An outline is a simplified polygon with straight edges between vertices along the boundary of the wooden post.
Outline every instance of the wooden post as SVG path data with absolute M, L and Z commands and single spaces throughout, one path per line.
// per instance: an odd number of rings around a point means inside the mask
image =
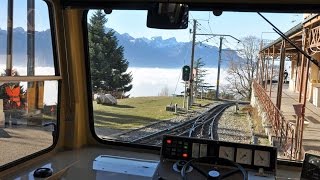
M 13 39 L 13 0 L 8 0 L 8 9 L 7 26 L 7 52 L 6 69 L 6 76 L 12 76 L 12 59 Z
M 297 91 L 298 90 L 297 87 L 298 71 L 300 59 L 300 54 L 298 51 L 297 56 L 297 60 L 295 70 L 296 68 L 295 75 L 295 85 L 294 90 Z
M 274 65 L 275 53 L 275 45 L 273 45 L 272 60 L 272 67 L 270 79 L 270 90 L 269 95 L 271 99 L 272 96 L 272 88 L 273 74 Z
M 280 54 L 280 67 L 279 71 L 278 86 L 277 97 L 276 106 L 280 111 L 281 109 L 281 105 L 282 91 L 284 72 L 285 56 L 285 41 L 283 40 L 282 42 Z
M 298 139 L 299 137 L 299 146 L 297 147 L 299 152 L 298 155 L 298 159 L 301 160 L 303 155 L 302 156 L 302 151 L 303 133 L 304 126 L 305 112 L 306 102 L 307 96 L 307 92 L 308 80 L 309 74 L 310 60 L 305 57 L 304 58 L 306 62 L 305 77 L 303 83 L 304 89 L 303 87 L 304 92 L 303 99 L 302 104 L 303 102 L 302 108 L 301 119 L 300 117 L 299 124 L 299 131 L 298 129 L 299 134 Z M 303 50 L 305 50 L 306 44 L 305 45 L 307 36 L 307 30 L 305 30 L 305 38 L 303 46 Z
M 35 72 L 35 14 L 34 12 L 35 8 L 35 4 L 34 0 L 27 0 L 27 75 L 30 76 L 34 76 Z M 27 94 L 27 98 L 28 108 L 27 107 L 28 113 L 33 112 L 36 108 L 37 99 L 36 98 L 37 95 L 36 90 L 36 82 L 28 82 Z
M 261 79 L 261 84 L 263 88 L 264 86 L 264 80 L 265 66 L 264 51 L 262 56 L 261 54 L 261 75 L 260 73 Z
M 305 102 L 304 102 L 303 106 L 302 104 L 301 117 L 296 118 L 295 137 L 295 154 L 293 155 L 299 159 L 301 156 L 302 134 L 303 132 L 301 131 L 303 127 L 302 127 L 304 122 Z M 302 94 L 303 92 L 306 99 L 306 91 L 307 85 L 304 86 L 304 84 L 307 84 L 308 69 L 309 68 L 304 66 L 308 66 L 310 66 L 309 65 L 308 61 L 304 55 L 302 55 L 301 68 L 301 73 L 300 71 L 301 77 L 300 77 L 299 96 L 299 102 L 301 105 L 302 101 Z M 303 30 L 303 35 L 302 39 L 303 39 L 302 45 L 302 49 L 305 50 L 306 44 L 306 32 L 304 28 Z M 300 134 L 301 132 L 301 136 Z
M 270 48 L 268 48 L 268 51 L 266 61 L 266 74 L 265 81 L 266 81 L 265 88 L 267 92 L 268 82 L 267 84 L 269 72 L 269 62 L 270 52 Z
M 304 82 L 304 93 L 302 109 L 301 117 L 298 119 L 300 119 L 299 121 L 298 138 L 298 147 L 297 147 L 299 152 L 298 155 L 298 159 L 301 160 L 303 155 L 302 156 L 302 151 L 303 133 L 304 124 L 305 114 L 306 101 L 307 95 L 307 90 L 308 78 L 309 74 L 308 72 L 310 64 L 310 62 L 311 61 L 307 60 L 306 65 L 305 77 Z
M 44 84 L 44 81 L 34 81 L 32 82 L 28 82 L 27 95 L 27 112 L 30 113 L 34 113 L 38 115 L 36 116 L 31 117 L 33 118 L 28 119 L 28 124 L 32 125 L 37 124 L 37 125 L 42 124 L 41 120 L 42 120 L 41 116 L 42 116 L 41 112 L 42 111 L 38 110 L 43 108 Z M 30 76 L 34 76 L 35 74 L 35 0 L 28 0 L 27 3 L 27 75 Z
M 303 102 L 302 101 L 302 97 L 303 85 L 304 76 L 305 72 L 304 74 L 305 69 L 304 67 L 306 64 L 305 57 L 306 56 L 302 55 L 301 71 L 300 73 L 301 75 L 300 80 L 299 95 L 299 103 Z

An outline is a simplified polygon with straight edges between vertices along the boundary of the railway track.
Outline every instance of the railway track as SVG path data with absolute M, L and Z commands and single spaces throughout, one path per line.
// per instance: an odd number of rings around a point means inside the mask
M 222 104 L 215 109 L 215 111 L 208 115 L 206 118 L 199 122 L 196 122 L 193 127 L 189 131 L 189 135 L 187 136 L 191 137 L 206 138 L 206 139 L 211 138 L 209 139 L 214 139 L 213 132 L 214 126 L 216 125 L 216 121 L 222 114 L 227 108 L 234 105 L 234 103 L 224 103 L 226 104 Z
M 101 137 L 104 139 L 108 139 L 108 140 L 112 139 L 121 141 L 130 142 L 145 136 L 153 135 L 155 133 L 160 131 L 164 131 L 171 127 L 174 127 L 180 125 L 180 124 L 185 122 L 192 121 L 197 117 L 203 113 L 203 110 L 202 108 L 202 112 L 200 111 L 192 111 L 187 114 L 184 116 L 177 116 L 177 117 L 170 120 L 161 121 L 153 123 L 143 127 L 112 135 L 108 137 Z M 205 107 L 206 108 L 204 111 L 206 111 L 211 108 L 215 104 L 210 104 Z
M 153 145 L 160 145 L 162 140 L 162 136 L 165 134 L 194 137 L 201 137 L 203 138 L 210 137 L 212 127 L 207 127 L 209 126 L 213 126 L 216 119 L 219 118 L 223 111 L 227 108 L 235 104 L 236 103 L 230 102 L 226 103 L 225 103 L 217 105 L 201 114 L 196 118 L 190 120 L 180 124 L 148 135 L 132 140 L 131 143 L 137 143 Z

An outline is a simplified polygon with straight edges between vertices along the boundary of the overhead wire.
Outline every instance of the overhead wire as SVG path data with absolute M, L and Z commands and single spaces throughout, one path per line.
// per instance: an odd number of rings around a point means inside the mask
M 182 71 L 181 70 L 178 76 L 177 82 L 175 87 L 174 94 L 176 94 L 178 84 L 182 75 Z M 187 64 L 186 63 L 187 56 L 190 50 L 190 48 L 187 48 L 186 53 L 185 51 L 185 55 L 183 59 L 183 65 Z M 189 41 L 188 43 L 192 42 L 191 41 L 191 37 L 192 33 L 189 33 Z M 170 104 L 172 104 L 173 98 L 175 96 L 172 96 Z M 191 25 L 193 24 L 189 21 L 188 23 Z
M 211 12 L 207 12 L 209 13 L 208 25 L 211 33 L 213 34 L 213 32 L 211 28 L 210 22 L 211 18 L 210 13 L 211 15 Z

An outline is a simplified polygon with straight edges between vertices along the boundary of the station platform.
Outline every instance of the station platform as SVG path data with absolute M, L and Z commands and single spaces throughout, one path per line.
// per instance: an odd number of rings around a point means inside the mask
M 317 107 L 311 103 L 307 101 L 306 103 L 305 116 L 305 120 L 309 122 L 309 123 L 305 129 L 303 135 L 303 147 L 304 151 L 309 153 L 316 154 L 320 155 L 320 108 Z M 296 122 L 296 117 L 293 105 L 299 103 L 299 93 L 289 90 L 289 88 L 288 84 L 284 84 L 283 87 L 281 104 L 281 108 L 280 109 L 287 120 L 294 123 Z M 277 90 L 277 84 L 272 84 L 271 100 L 272 100 L 274 104 L 276 104 Z M 269 96 L 269 87 L 270 89 L 269 85 L 267 89 L 268 89 L 267 93 Z

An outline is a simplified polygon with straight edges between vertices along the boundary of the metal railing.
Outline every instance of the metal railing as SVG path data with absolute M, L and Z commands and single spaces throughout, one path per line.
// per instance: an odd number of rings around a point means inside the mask
M 267 114 L 269 122 L 272 126 L 272 132 L 273 132 L 278 143 L 278 147 L 280 148 L 280 152 L 283 152 L 285 157 L 289 158 L 290 159 L 294 159 L 295 157 L 295 131 L 294 124 L 286 120 L 281 112 L 272 101 L 268 95 L 263 87 L 255 81 L 253 83 L 253 87 L 256 95 L 257 95 L 259 102 L 262 106 L 264 110 Z

